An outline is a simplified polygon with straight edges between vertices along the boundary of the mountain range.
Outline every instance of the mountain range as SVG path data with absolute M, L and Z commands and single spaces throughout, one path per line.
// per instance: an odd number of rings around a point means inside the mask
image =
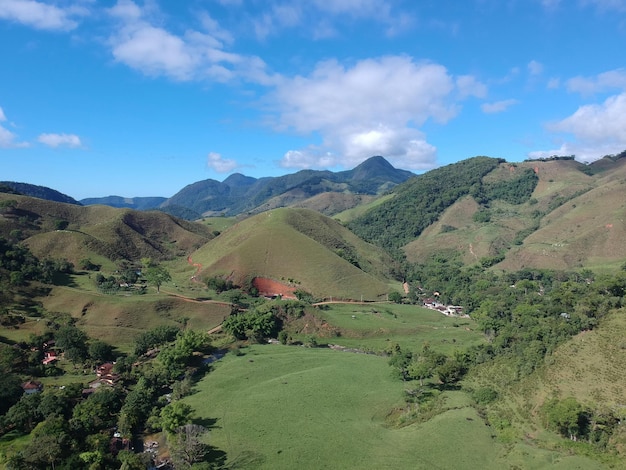
M 113 207 L 146 210 L 158 209 L 176 216 L 190 220 L 197 219 L 204 216 L 250 214 L 259 213 L 273 208 L 291 206 L 310 207 L 328 215 L 353 207 L 386 191 L 414 176 L 412 172 L 394 168 L 387 160 L 380 156 L 375 156 L 370 158 L 351 170 L 337 172 L 312 170 L 305 170 L 278 177 L 253 178 L 239 173 L 232 174 L 222 182 L 211 179 L 202 180 L 188 185 L 169 198 L 161 197 L 129 197 L 115 196 L 87 198 L 80 200 L 80 204 L 85 205 L 103 204 Z M 65 202 L 51 196 L 43 197 L 40 191 L 38 196 L 34 191 L 27 190 L 26 185 L 22 183 L 19 190 L 22 194 Z M 333 198 L 314 199 L 321 194 L 328 195 L 333 194 Z M 9 183 L 16 187 L 19 183 Z
M 420 263 L 441 256 L 467 266 L 474 264 L 506 270 L 535 269 L 618 269 L 626 259 L 626 203 L 626 152 L 586 165 L 567 157 L 511 163 L 499 158 L 474 157 L 418 175 L 394 168 L 382 157 L 373 157 L 351 171 L 337 172 L 306 170 L 280 177 L 256 179 L 235 173 L 222 182 L 207 180 L 189 185 L 167 200 L 156 198 L 107 198 L 108 203 L 127 206 L 116 210 L 99 205 L 81 207 L 70 200 L 68 204 L 45 206 L 41 199 L 20 199 L 17 207 L 5 212 L 5 225 L 0 234 L 8 237 L 10 230 L 19 230 L 37 254 L 48 253 L 64 248 L 63 255 L 82 238 L 79 253 L 89 252 L 86 247 L 98 247 L 98 253 L 112 262 L 117 258 L 130 259 L 145 255 L 167 259 L 200 247 L 221 232 L 210 224 L 192 224 L 162 212 L 166 211 L 208 215 L 237 215 L 239 220 L 283 207 L 310 209 L 308 217 L 331 216 L 362 240 L 413 263 Z M 356 259 L 354 250 L 331 243 L 326 249 L 358 262 L 364 250 Z M 55 229 L 60 221 L 66 221 L 76 240 L 71 243 Z M 255 224 L 237 224 L 237 239 L 247 239 L 246 228 Z M 136 212 L 132 206 L 148 208 L 157 203 L 161 212 Z M 57 197 L 60 193 L 35 187 L 40 195 Z M 208 257 L 204 265 L 224 266 L 225 262 Z M 170 226 L 178 227 L 195 235 L 175 235 Z M 5 199 L 18 197 L 6 193 Z M 221 246 L 219 253 L 230 251 Z M 273 233 L 269 239 L 281 239 Z

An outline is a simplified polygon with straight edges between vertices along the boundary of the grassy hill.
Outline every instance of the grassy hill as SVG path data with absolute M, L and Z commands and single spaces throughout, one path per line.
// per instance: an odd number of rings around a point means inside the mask
M 510 163 L 488 159 L 473 159 L 430 172 L 399 186 L 389 199 L 352 218 L 347 217 L 348 225 L 365 238 L 383 246 L 400 248 L 409 262 L 421 263 L 438 254 L 456 257 L 466 265 L 478 263 L 495 264 L 498 269 L 513 271 L 526 268 L 547 269 L 615 269 L 626 259 L 626 246 L 619 241 L 626 239 L 626 184 L 626 159 L 608 158 L 589 167 L 570 159 Z M 525 184 L 531 176 L 535 179 L 532 187 Z
M 314 211 L 303 209 L 288 209 L 284 208 L 266 212 L 239 222 L 192 254 L 193 262 L 203 265 L 199 276 L 207 277 L 217 275 L 228 277 L 239 283 L 250 277 L 265 277 L 290 283 L 319 297 L 336 297 L 373 300 L 384 298 L 393 288 L 389 287 L 393 263 L 384 251 L 362 241 L 339 223 Z M 395 290 L 401 288 L 398 281 Z
M 626 393 L 622 385 L 626 379 L 626 356 L 624 340 L 626 333 L 626 319 L 622 308 L 606 316 L 595 330 L 582 332 L 557 348 L 553 353 L 547 356 L 542 367 L 534 373 L 519 380 L 510 364 L 506 358 L 477 367 L 466 379 L 466 386 L 473 388 L 487 387 L 497 390 L 499 398 L 484 409 L 485 416 L 493 425 L 499 440 L 505 442 L 512 442 L 522 439 L 539 448 L 574 453 L 594 455 L 610 468 L 626 468 L 626 430 L 619 424 L 606 442 L 614 451 L 607 452 L 586 442 L 575 442 L 557 437 L 556 433 L 546 430 L 545 416 L 542 411 L 546 404 L 552 400 L 574 399 L 584 407 L 594 423 L 598 416 L 613 415 L 622 420 L 625 415 Z
M 68 314 L 76 319 L 76 324 L 91 337 L 116 345 L 122 352 L 130 352 L 137 336 L 141 333 L 160 325 L 173 325 L 181 328 L 185 324 L 192 328 L 206 331 L 220 324 L 225 316 L 230 313 L 230 308 L 225 304 L 186 300 L 186 299 L 152 293 L 144 295 L 125 296 L 103 295 L 80 287 L 76 288 L 56 286 L 47 296 L 41 299 L 42 305 L 48 311 Z
M 243 356 L 228 355 L 217 365 L 215 370 L 198 384 L 196 393 L 185 399 L 203 420 L 216 421 L 211 433 L 211 443 L 226 453 L 228 468 L 288 469 L 297 468 L 308 469 L 331 468 L 353 469 L 372 468 L 416 469 L 520 468 L 531 469 L 600 469 L 601 465 L 584 457 L 534 447 L 526 443 L 506 444 L 493 439 L 490 427 L 485 424 L 464 393 L 451 390 L 440 394 L 445 409 L 430 420 L 405 426 L 390 426 L 390 416 L 406 407 L 402 399 L 406 385 L 390 376 L 386 358 L 328 350 L 272 345 L 242 350 Z
M 73 198 L 56 190 L 43 186 L 35 185 L 27 183 L 14 182 L 10 181 L 0 181 L 0 192 L 4 192 L 24 195 L 48 200 L 58 202 L 80 205 L 80 203 Z
M 199 247 L 213 236 L 209 228 L 203 225 L 181 220 L 161 212 L 140 212 L 127 209 L 117 209 L 106 206 L 77 206 L 17 195 L 0 194 L 0 203 L 7 205 L 0 214 L 0 237 L 17 237 L 27 245 L 35 255 L 41 258 L 65 258 L 77 265 L 81 259 L 89 257 L 95 262 L 114 262 L 118 260 L 138 260 L 145 257 L 161 260 L 183 256 Z
M 545 162 L 501 163 L 483 177 L 481 183 L 486 185 L 501 184 L 513 181 L 521 174 L 532 170 L 537 176 L 536 186 L 525 202 L 514 203 L 498 198 L 486 202 L 470 194 L 457 200 L 443 211 L 440 217 L 403 248 L 409 261 L 418 262 L 440 251 L 457 252 L 465 264 L 473 264 L 486 257 L 492 257 L 507 253 L 537 229 L 546 213 L 578 193 L 583 193 L 591 188 L 593 184 L 592 178 L 580 171 L 581 164 L 570 160 Z M 501 266 L 505 267 L 509 259 L 505 259 Z
M 526 238 L 522 246 L 512 252 L 502 267 L 506 269 L 518 269 L 524 266 L 547 267 L 562 269 L 585 267 L 595 270 L 620 267 L 626 258 L 626 247 L 623 242 L 626 237 L 626 166 L 607 173 L 602 173 L 595 176 L 593 182 L 587 181 L 579 183 L 579 189 L 568 188 L 570 193 L 581 194 L 568 200 L 542 218 L 538 229 Z M 562 188 L 558 194 L 569 194 Z

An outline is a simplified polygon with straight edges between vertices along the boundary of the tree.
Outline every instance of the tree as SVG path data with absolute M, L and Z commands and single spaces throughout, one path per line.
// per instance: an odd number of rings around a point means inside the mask
M 55 335 L 56 342 L 58 347 L 65 351 L 65 357 L 75 364 L 84 361 L 88 356 L 87 340 L 88 338 L 86 334 L 73 325 L 67 325 L 60 328 Z
M 41 434 L 33 438 L 29 445 L 22 451 L 24 459 L 27 463 L 32 465 L 36 468 L 48 468 L 55 469 L 55 463 L 59 463 L 62 459 L 65 453 L 65 449 L 69 449 L 70 446 L 66 444 L 69 440 L 69 436 L 64 433 L 59 434 Z
M 587 425 L 587 415 L 581 404 L 572 396 L 563 400 L 553 399 L 546 403 L 543 410 L 545 419 L 548 427 L 556 431 L 560 434 L 573 440 L 577 439 Z
M 14 405 L 10 408 L 6 414 L 6 418 L 7 422 L 12 424 L 17 428 L 22 431 L 30 432 L 34 427 L 42 418 L 39 408 L 41 397 L 39 393 L 28 395 L 23 395 L 21 399 Z
M 23 390 L 21 387 L 21 383 L 18 375 L 6 372 L 2 374 L 2 380 L 0 380 L 0 414 L 3 415 L 12 406 L 19 401 L 23 394 Z
M 401 303 L 403 298 L 401 294 L 399 292 L 395 291 L 394 291 L 388 294 L 388 300 L 395 303 Z
M 185 403 L 179 401 L 175 401 L 167 405 L 161 410 L 160 415 L 161 426 L 163 430 L 170 434 L 174 433 L 179 427 L 189 424 L 193 409 Z
M 149 463 L 147 460 L 149 459 L 148 454 L 144 453 L 138 454 L 132 451 L 128 450 L 121 450 L 118 454 L 118 459 L 121 463 L 120 470 L 144 470 L 149 467 Z
M 202 462 L 209 450 L 209 446 L 204 441 L 204 437 L 208 431 L 204 426 L 193 424 L 187 424 L 176 429 L 174 433 L 168 437 L 168 443 L 172 460 L 174 464 L 175 469 L 188 469 L 197 463 Z
M 94 393 L 87 399 L 77 404 L 74 408 L 72 413 L 72 417 L 69 422 L 72 429 L 82 433 L 91 434 L 97 431 L 113 427 L 116 421 L 115 415 L 121 407 L 121 397 L 120 392 L 112 388 L 101 387 L 101 389 Z
M 90 343 L 88 348 L 88 352 L 90 359 L 97 363 L 109 361 L 113 359 L 113 347 L 109 344 L 99 340 L 97 340 Z
M 444 385 L 451 385 L 459 381 L 463 375 L 465 371 L 463 364 L 456 359 L 448 358 L 445 362 L 436 369 L 439 379 Z
M 160 265 L 154 265 L 156 266 L 151 266 L 145 269 L 144 276 L 149 283 L 154 285 L 157 289 L 157 293 L 160 292 L 160 287 L 163 283 L 171 281 L 171 275 L 165 268 Z
M 419 379 L 420 383 L 420 387 L 424 385 L 424 380 L 432 376 L 433 375 L 434 365 L 433 363 L 422 356 L 418 356 L 418 358 L 410 363 L 407 369 L 408 376 L 413 379 Z

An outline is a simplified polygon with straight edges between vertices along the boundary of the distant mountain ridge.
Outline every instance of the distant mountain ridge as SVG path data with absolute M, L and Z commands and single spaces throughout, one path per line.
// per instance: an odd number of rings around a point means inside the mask
M 415 176 L 412 172 L 394 168 L 383 156 L 373 156 L 351 170 L 336 172 L 325 170 L 302 170 L 295 173 L 277 177 L 254 178 L 238 173 L 234 173 L 221 182 L 211 179 L 191 183 L 169 198 L 126 198 L 115 196 L 104 198 L 88 198 L 81 201 L 85 205 L 100 204 L 144 210 L 159 209 L 181 218 L 190 219 L 198 218 L 204 215 L 224 215 L 231 216 L 246 213 L 252 214 L 275 208 L 296 205 L 307 207 L 306 200 L 324 193 L 335 193 L 347 195 L 378 195 Z M 350 201 L 359 199 L 345 198 Z M 349 203 L 344 201 L 343 207 Z
M 168 199 L 165 197 L 135 197 L 129 198 L 112 195 L 112 196 L 97 198 L 87 198 L 80 200 L 80 203 L 84 205 L 93 205 L 100 204 L 118 208 L 129 208 L 137 210 L 148 210 L 157 208 Z
M 51 188 L 27 183 L 8 181 L 0 181 L 0 192 L 8 192 L 2 190 L 2 187 L 11 188 L 15 192 L 19 194 L 32 197 L 36 197 L 40 199 L 77 205 L 81 205 L 80 202 L 69 196 Z

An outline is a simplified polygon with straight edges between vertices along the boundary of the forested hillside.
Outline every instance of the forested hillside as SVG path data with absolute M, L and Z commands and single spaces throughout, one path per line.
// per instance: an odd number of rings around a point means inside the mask
M 349 223 L 348 227 L 358 235 L 364 239 L 389 249 L 398 249 L 417 237 L 427 227 L 436 221 L 447 208 L 462 196 L 473 193 L 482 197 L 487 197 L 481 182 L 483 177 L 498 166 L 504 160 L 487 157 L 476 157 L 436 169 L 412 179 L 396 188 L 394 198 L 376 207 Z
M 10 181 L 0 181 L 0 192 L 6 192 L 39 198 L 57 202 L 61 202 L 71 204 L 80 205 L 80 203 L 73 198 L 56 190 L 43 186 L 35 185 L 27 183 L 14 182 Z M 6 188 L 10 188 L 8 192 Z

